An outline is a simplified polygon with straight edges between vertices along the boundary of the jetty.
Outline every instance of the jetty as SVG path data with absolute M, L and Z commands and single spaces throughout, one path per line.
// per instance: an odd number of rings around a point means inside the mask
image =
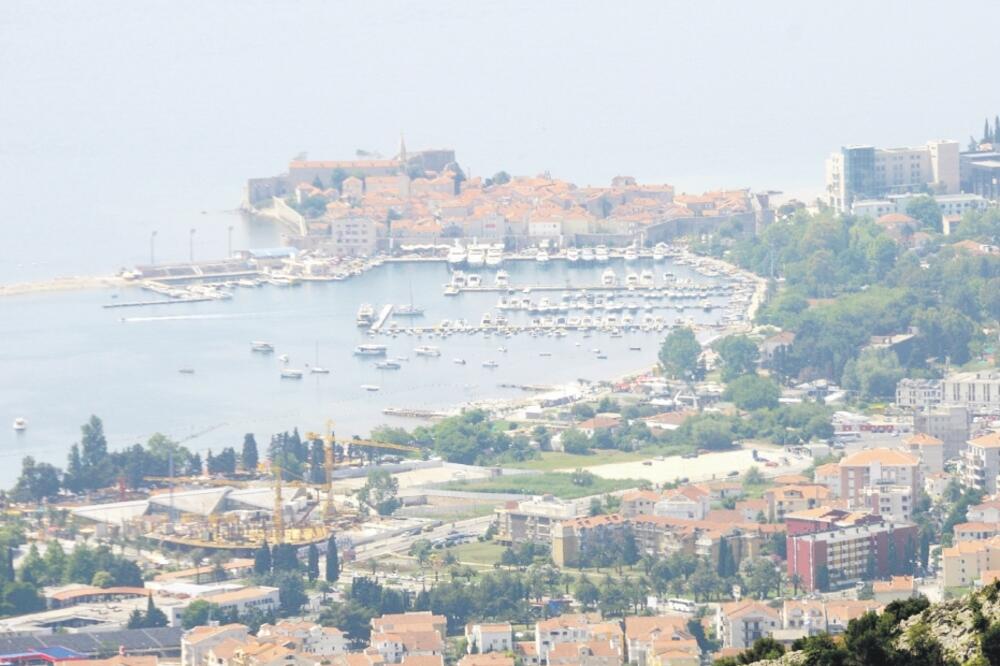
M 394 304 L 387 304 L 381 309 L 377 318 L 370 328 L 370 332 L 379 332 L 390 317 L 394 308 Z
M 153 306 L 170 305 L 214 301 L 220 299 L 213 297 L 190 297 L 183 298 L 140 301 L 118 302 L 104 304 L 102 307 L 106 309 Z

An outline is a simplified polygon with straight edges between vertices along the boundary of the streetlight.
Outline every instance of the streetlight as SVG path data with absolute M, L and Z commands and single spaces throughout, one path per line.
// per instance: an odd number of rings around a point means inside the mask
M 233 255 L 232 248 L 232 236 L 234 228 L 231 224 L 228 227 L 228 248 L 227 259 L 231 259 Z
M 193 248 L 194 236 L 196 232 L 196 228 L 191 228 L 189 234 L 189 261 L 192 265 L 194 262 L 194 253 Z
M 158 232 L 156 230 L 152 230 L 150 238 L 150 266 L 155 265 L 155 241 Z

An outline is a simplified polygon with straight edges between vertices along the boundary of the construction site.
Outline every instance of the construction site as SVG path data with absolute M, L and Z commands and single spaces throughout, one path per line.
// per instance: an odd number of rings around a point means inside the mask
M 354 531 L 363 523 L 377 520 L 377 514 L 354 496 L 367 471 L 366 462 L 371 463 L 387 451 L 413 456 L 423 451 L 415 447 L 358 439 L 337 440 L 328 424 L 326 434 L 305 433 L 306 440 L 323 440 L 325 481 L 319 485 L 295 476 L 275 462 L 264 462 L 259 469 L 258 478 L 244 480 L 198 476 L 144 477 L 152 489 L 146 498 L 74 507 L 71 512 L 76 519 L 92 524 L 97 537 L 113 537 L 130 542 L 142 541 L 159 549 L 221 551 L 230 556 L 249 555 L 263 544 L 303 546 L 325 543 L 331 533 L 344 534 Z

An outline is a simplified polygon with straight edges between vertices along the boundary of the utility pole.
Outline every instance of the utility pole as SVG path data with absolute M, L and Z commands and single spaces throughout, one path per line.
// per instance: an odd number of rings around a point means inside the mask
M 156 230 L 152 230 L 150 238 L 150 266 L 155 265 L 155 241 L 158 233 Z

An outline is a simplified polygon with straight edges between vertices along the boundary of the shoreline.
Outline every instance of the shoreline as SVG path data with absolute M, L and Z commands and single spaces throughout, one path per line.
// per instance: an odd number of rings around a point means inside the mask
M 67 276 L 38 281 L 4 284 L 0 284 L 0 297 L 15 296 L 62 291 L 76 291 L 96 289 L 112 289 L 127 286 L 132 283 L 122 278 L 111 276 Z

